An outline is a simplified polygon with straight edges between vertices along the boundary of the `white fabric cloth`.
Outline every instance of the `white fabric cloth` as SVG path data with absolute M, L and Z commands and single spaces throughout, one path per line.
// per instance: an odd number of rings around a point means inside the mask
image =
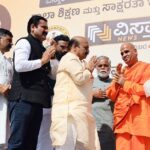
M 68 134 L 67 127 L 68 127 L 68 123 L 67 122 L 70 117 L 72 117 L 75 123 L 76 130 L 77 134 L 77 141 L 84 145 L 84 147 L 88 150 L 100 150 L 99 146 L 100 146 L 96 130 L 96 126 L 94 118 L 92 115 L 91 111 L 92 91 L 92 83 L 93 79 L 91 75 L 91 72 L 85 68 L 85 64 L 82 63 L 76 55 L 70 52 L 68 52 L 61 60 L 58 68 L 55 87 L 54 90 L 54 96 L 52 110 L 52 123 L 50 133 L 51 133 L 52 143 L 54 147 L 60 147 L 64 145 L 66 141 L 66 138 Z
M 42 120 L 40 129 L 38 138 L 38 142 L 36 150 L 53 150 L 52 144 L 49 132 L 51 124 L 51 109 L 47 108 L 44 108 L 43 111 L 43 118 Z M 56 59 L 52 59 L 53 60 L 50 60 L 51 68 L 50 79 L 51 77 L 54 81 L 56 79 L 56 75 L 58 67 L 59 61 Z
M 55 150 L 86 150 L 83 145 L 83 143 L 81 143 L 78 141 L 76 141 L 77 137 L 77 133 L 76 129 L 75 124 L 73 121 L 73 118 L 70 119 L 69 117 L 68 122 L 67 131 L 67 135 L 66 140 L 64 145 L 60 146 L 55 148 Z
M 75 150 L 76 142 L 77 135 L 76 134 L 75 125 L 72 121 L 68 119 L 67 135 L 66 139 L 65 144 L 59 147 L 54 148 L 57 150 Z
M 42 64 L 41 65 L 41 61 L 40 59 L 34 60 L 28 60 L 31 52 L 31 47 L 29 42 L 26 39 L 22 39 L 18 41 L 16 45 L 14 50 L 15 52 L 15 68 L 17 72 L 26 72 L 34 70 L 40 68 Z
M 50 77 L 51 79 L 56 80 L 56 74 L 58 69 L 59 61 L 56 59 L 51 59 L 50 62 L 51 66 L 51 70 Z
M 4 96 L 0 94 L 0 145 L 2 144 L 6 144 L 8 136 L 9 128 L 8 129 L 9 125 L 8 121 L 7 106 L 7 100 Z M 13 74 L 13 69 L 12 64 L 10 59 L 7 59 L 0 51 L 0 84 L 7 84 L 11 83 L 12 78 Z
M 43 111 L 46 111 L 45 114 L 43 114 L 43 117 L 41 125 L 39 134 L 38 138 L 38 142 L 36 150 L 53 150 L 52 143 L 51 145 L 51 140 L 49 132 L 51 123 L 51 109 L 47 109 L 47 110 L 44 109 Z
M 146 96 L 146 97 L 150 97 L 150 80 L 148 80 L 144 83 L 143 87 L 144 85 L 144 89 Z

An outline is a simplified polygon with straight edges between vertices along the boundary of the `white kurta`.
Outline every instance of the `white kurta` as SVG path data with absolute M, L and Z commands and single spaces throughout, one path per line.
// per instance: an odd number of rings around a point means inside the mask
M 54 147 L 57 147 L 62 146 L 65 144 L 68 133 L 68 119 L 72 119 L 74 123 L 77 136 L 76 141 L 82 143 L 86 149 L 87 150 L 99 150 L 99 144 L 97 140 L 96 131 L 96 126 L 94 118 L 92 115 L 91 111 L 92 89 L 92 81 L 91 74 L 85 67 L 76 55 L 72 53 L 68 52 L 61 60 L 58 69 L 55 88 L 54 89 L 54 96 L 52 110 L 52 118 L 51 133 L 52 143 Z
M 4 96 L 0 94 L 0 145 L 2 144 L 6 144 L 7 140 L 8 132 L 9 128 L 8 130 L 8 125 L 7 108 L 7 101 L 5 97 Z M 0 84 L 6 84 L 11 83 L 12 78 L 13 74 L 13 69 L 12 64 L 10 59 L 7 59 L 0 51 Z
M 51 108 L 44 108 L 43 111 L 43 118 L 41 124 L 40 130 L 39 133 L 37 146 L 36 150 L 53 150 L 52 143 L 51 145 L 51 140 L 49 132 L 51 124 Z M 50 59 L 51 69 L 51 74 L 49 75 L 51 79 L 55 80 L 56 78 L 56 74 L 58 67 L 59 61 L 56 59 L 52 59 L 51 61 Z

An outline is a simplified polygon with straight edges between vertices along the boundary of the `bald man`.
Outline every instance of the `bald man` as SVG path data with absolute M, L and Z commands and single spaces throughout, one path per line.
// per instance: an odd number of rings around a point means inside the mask
M 72 38 L 69 44 L 69 51 L 61 60 L 58 68 L 56 80 L 56 84 L 54 90 L 54 96 L 52 110 L 52 119 L 51 132 L 52 144 L 55 148 L 57 150 L 100 150 L 99 146 L 98 137 L 96 134 L 96 124 L 91 112 L 92 90 L 92 82 L 93 80 L 92 73 L 97 61 L 97 57 L 92 57 L 90 61 L 87 64 L 82 60 L 85 59 L 89 52 L 89 46 L 88 42 L 86 38 L 79 36 L 75 36 L 77 37 Z
M 114 77 L 113 81 L 111 85 L 108 89 L 107 91 L 107 95 L 111 100 L 115 101 L 114 114 L 114 130 L 116 134 L 116 150 L 150 150 L 150 128 L 149 130 L 150 124 L 150 95 L 146 93 L 148 92 L 146 91 L 150 91 L 150 86 L 144 86 L 146 85 L 150 85 L 150 64 L 144 62 L 138 61 L 138 57 L 137 51 L 134 45 L 130 43 L 125 43 L 121 45 L 120 52 L 122 58 L 124 62 L 125 62 L 127 66 L 123 69 L 121 67 L 123 66 L 119 65 L 117 67 L 117 71 Z

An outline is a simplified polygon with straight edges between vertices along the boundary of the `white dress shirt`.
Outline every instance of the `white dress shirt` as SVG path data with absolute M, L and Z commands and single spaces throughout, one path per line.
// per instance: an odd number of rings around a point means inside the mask
M 31 47 L 29 42 L 25 39 L 22 39 L 18 41 L 15 47 L 15 68 L 17 72 L 26 72 L 34 70 L 40 68 L 42 66 L 41 61 L 40 59 L 34 60 L 28 60 L 31 52 Z

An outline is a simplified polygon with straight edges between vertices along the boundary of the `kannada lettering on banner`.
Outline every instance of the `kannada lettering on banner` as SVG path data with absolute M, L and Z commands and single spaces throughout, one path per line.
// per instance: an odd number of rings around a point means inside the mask
M 4 28 L 10 30 L 11 26 L 11 18 L 10 14 L 6 8 L 7 7 L 5 7 L 2 5 L 0 5 L 0 28 Z
M 72 17 L 76 16 L 80 17 L 80 15 L 88 15 L 92 14 L 99 15 L 112 11 L 113 12 L 122 13 L 126 11 L 128 9 L 134 9 L 144 7 L 145 3 L 144 4 L 144 0 L 120 0 L 113 3 L 106 3 L 101 5 L 97 5 L 92 7 L 86 7 L 81 9 L 80 7 L 60 7 L 54 12 L 51 11 L 47 12 L 43 12 L 42 14 L 38 14 L 48 19 L 54 19 L 56 17 L 67 19 L 72 19 Z M 75 2 L 70 0 L 68 3 Z M 52 1 L 55 2 L 59 2 L 56 0 Z M 77 2 L 82 2 L 81 0 L 79 1 L 74 1 Z M 57 4 L 60 5 L 62 1 Z M 67 4 L 67 0 L 65 1 Z M 149 3 L 148 1 L 147 3 Z
M 88 37 L 90 44 L 91 45 L 108 44 L 125 42 L 144 41 L 149 40 L 150 38 L 150 17 L 144 17 L 142 18 L 130 19 L 111 21 L 99 22 L 93 23 L 89 23 L 85 25 L 85 36 Z
M 47 7 L 61 5 L 73 3 L 81 2 L 88 1 L 92 1 L 90 0 L 40 0 L 40 7 Z
M 103 4 L 102 6 L 102 10 L 103 12 L 108 11 L 125 12 L 123 11 L 126 9 L 135 8 L 139 7 L 143 7 L 144 5 L 144 0 L 123 0 L 119 1 L 115 3 L 111 3 Z
M 15 0 L 11 1 L 5 0 L 1 0 L 0 7 L 0 27 L 6 28 L 12 31 L 15 44 L 16 40 L 27 33 L 25 26 L 32 15 L 38 15 L 42 16 L 48 20 L 49 30 L 46 41 L 48 45 L 50 40 L 57 35 L 62 34 L 66 34 L 70 37 L 77 35 L 85 36 L 88 38 L 90 45 L 90 53 L 89 58 L 93 55 L 99 55 L 103 54 L 112 57 L 112 66 L 119 60 L 115 58 L 120 56 L 116 50 L 119 49 L 120 44 L 124 42 L 133 42 L 140 51 L 139 55 L 141 60 L 145 60 L 149 61 L 150 49 L 149 38 L 150 40 L 150 17 L 148 17 L 150 13 L 150 0 L 41 0 L 22 1 Z M 12 51 L 9 55 L 12 57 Z M 26 8 L 30 7 L 30 9 Z

